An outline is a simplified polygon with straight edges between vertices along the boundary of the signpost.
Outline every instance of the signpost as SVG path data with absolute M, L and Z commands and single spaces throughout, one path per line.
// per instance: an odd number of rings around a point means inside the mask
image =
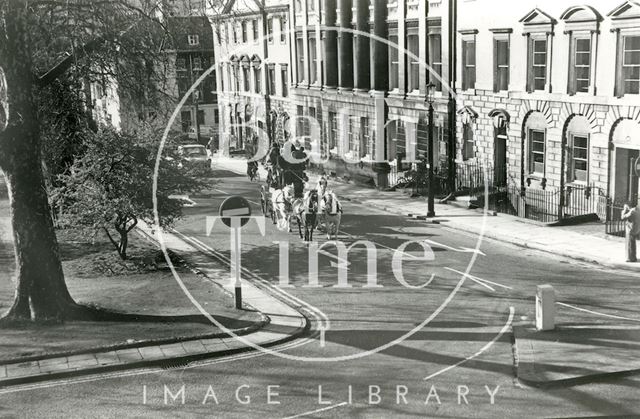
M 240 196 L 230 196 L 220 205 L 219 214 L 224 224 L 232 229 L 230 253 L 231 259 L 231 276 L 234 280 L 235 296 L 235 306 L 238 310 L 242 308 L 241 266 L 241 257 L 240 228 L 245 225 L 250 220 L 251 212 L 250 203 L 244 198 Z

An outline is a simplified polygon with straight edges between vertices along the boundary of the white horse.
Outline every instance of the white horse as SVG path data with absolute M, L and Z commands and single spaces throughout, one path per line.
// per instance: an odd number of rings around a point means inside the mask
M 282 231 L 287 230 L 285 231 L 291 232 L 290 220 L 292 213 L 291 204 L 292 204 L 294 192 L 293 185 L 287 185 L 282 189 L 274 189 L 271 195 L 272 204 L 277 223 L 277 228 Z
M 321 200 L 321 207 L 328 241 L 332 238 L 337 239 L 337 237 L 341 221 L 342 207 L 336 195 L 333 191 L 326 191 Z

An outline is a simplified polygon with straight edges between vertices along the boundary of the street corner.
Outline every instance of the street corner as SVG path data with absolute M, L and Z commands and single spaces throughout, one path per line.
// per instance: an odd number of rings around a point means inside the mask
M 525 384 L 536 387 L 552 387 L 569 386 L 593 382 L 608 378 L 615 378 L 640 373 L 640 348 L 636 343 L 640 337 L 640 325 L 628 326 L 593 324 L 577 324 L 557 325 L 554 330 L 540 331 L 530 325 L 517 325 L 513 327 L 517 378 Z

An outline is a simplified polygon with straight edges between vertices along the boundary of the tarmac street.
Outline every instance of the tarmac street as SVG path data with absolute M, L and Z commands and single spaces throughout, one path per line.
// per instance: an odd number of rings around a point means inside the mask
M 506 243 L 421 220 L 343 199 L 344 212 L 338 240 L 349 250 L 343 254 L 318 231 L 312 244 L 304 243 L 297 234 L 279 230 L 267 219 L 264 235 L 253 221 L 241 230 L 243 281 L 295 308 L 308 319 L 310 332 L 270 348 L 201 359 L 171 368 L 143 368 L 0 388 L 1 413 L 9 416 L 102 417 L 125 416 L 184 417 L 203 415 L 218 417 L 513 417 L 517 416 L 556 417 L 640 414 L 638 364 L 640 349 L 637 341 L 640 312 L 637 304 L 638 276 L 632 272 L 604 267 Z M 251 202 L 253 215 L 260 214 L 258 184 L 247 181 L 241 161 L 218 161 L 213 178 L 220 180 L 202 195 L 189 197 L 196 203 L 176 225 L 175 237 L 199 252 L 184 256 L 206 273 L 208 269 L 229 269 L 220 262 L 229 258 L 229 231 L 220 223 L 207 235 L 207 216 L 215 216 L 222 201 L 232 195 L 242 195 Z M 556 290 L 558 330 L 548 335 L 532 332 L 536 286 L 549 283 Z M 287 333 L 286 321 L 278 324 L 270 333 Z M 348 187 L 334 183 L 333 187 L 348 199 Z M 484 223 L 482 213 L 477 214 L 477 224 Z M 254 295 L 259 306 L 260 293 Z M 231 337 L 224 344 L 233 345 Z

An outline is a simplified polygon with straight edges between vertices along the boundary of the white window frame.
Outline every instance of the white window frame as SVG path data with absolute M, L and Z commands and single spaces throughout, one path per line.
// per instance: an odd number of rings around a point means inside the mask
M 199 45 L 199 35 L 197 34 L 190 34 L 187 36 L 188 44 L 191 46 L 195 46 Z
M 462 90 L 471 90 L 475 89 L 477 82 L 477 44 L 475 36 L 467 36 L 462 38 L 461 42 L 462 64 Z M 473 46 L 475 62 L 471 66 L 467 61 L 467 50 L 470 44 L 474 45 Z M 473 83 L 469 83 L 467 72 L 473 71 Z
M 547 130 L 538 129 L 534 128 L 529 128 L 528 133 L 528 174 L 535 176 L 545 177 L 547 159 L 546 161 L 547 141 Z M 543 146 L 543 152 L 533 150 L 533 142 L 534 144 L 533 135 L 534 132 L 541 133 L 544 135 Z M 542 172 L 536 171 L 534 155 L 542 155 L 543 160 L 542 163 Z
M 570 148 L 569 155 L 570 160 L 568 164 L 569 171 L 567 179 L 568 183 L 582 184 L 586 185 L 589 181 L 589 177 L 590 145 L 590 136 L 591 135 L 577 132 L 573 133 L 569 133 L 569 138 L 570 144 L 567 146 Z M 575 142 L 575 137 L 586 138 L 586 158 L 576 157 L 575 152 L 576 147 Z M 585 179 L 581 180 L 577 179 L 575 165 L 576 160 L 584 161 L 586 166 L 585 175 Z
M 622 54 L 622 65 L 621 72 L 622 76 L 621 80 L 622 86 L 622 91 L 624 95 L 636 95 L 640 94 L 640 77 L 637 79 L 625 79 L 624 73 L 625 67 L 629 67 L 634 68 L 640 73 L 640 64 L 626 64 L 626 56 L 627 52 L 637 53 L 640 54 L 640 50 L 636 49 L 632 50 L 627 50 L 627 40 L 630 38 L 640 38 L 640 34 L 626 34 L 621 37 L 623 43 L 621 52 Z M 637 92 L 627 92 L 626 87 L 626 83 L 629 81 L 638 83 L 639 87 Z

